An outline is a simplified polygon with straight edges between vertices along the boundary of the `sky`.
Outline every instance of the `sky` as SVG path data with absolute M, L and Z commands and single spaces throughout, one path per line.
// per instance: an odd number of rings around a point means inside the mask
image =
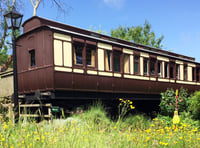
M 163 50 L 168 50 L 180 54 L 193 57 L 195 58 L 197 62 L 200 62 L 200 0 L 134 0 L 64 0 L 67 4 L 66 9 L 68 13 L 64 15 L 57 11 L 56 7 L 51 5 L 53 3 L 45 3 L 40 5 L 37 12 L 37 16 L 43 17 L 49 19 L 70 25 L 85 29 L 89 29 L 91 26 L 97 29 L 102 28 L 101 29 L 109 34 L 110 30 L 116 28 L 120 25 L 125 26 L 134 26 L 143 25 L 146 19 L 152 25 L 152 29 L 155 33 L 157 38 L 164 34 L 164 38 L 162 42 L 163 46 Z M 24 21 L 31 17 L 33 13 L 33 9 L 30 1 L 28 0 L 25 5 L 23 10 L 20 12 L 24 14 L 23 21 Z

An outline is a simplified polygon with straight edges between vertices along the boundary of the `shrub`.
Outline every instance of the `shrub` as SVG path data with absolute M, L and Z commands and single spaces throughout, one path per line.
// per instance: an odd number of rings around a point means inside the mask
M 162 93 L 161 94 L 161 102 L 159 106 L 160 106 L 160 114 L 163 115 L 172 117 L 174 113 L 176 102 L 176 91 L 172 89 L 167 89 L 166 92 Z M 187 109 L 188 103 L 188 99 L 189 95 L 187 90 L 182 88 L 179 91 L 177 103 L 177 108 L 179 113 L 185 111 L 187 111 L 188 107 Z
M 193 94 L 188 102 L 189 102 L 189 110 L 191 113 L 194 119 L 200 120 L 200 91 L 198 91 Z

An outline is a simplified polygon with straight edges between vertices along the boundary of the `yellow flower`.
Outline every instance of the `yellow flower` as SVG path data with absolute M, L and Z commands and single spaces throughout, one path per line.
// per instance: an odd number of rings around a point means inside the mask
M 151 123 L 151 127 L 154 127 L 156 125 L 152 124 Z
M 123 99 L 121 98 L 119 98 L 119 101 L 123 101 Z
M 3 128 L 6 129 L 7 129 L 7 124 L 5 122 Z
M 150 137 L 147 137 L 145 141 L 148 142 L 150 139 Z
M 5 138 L 2 138 L 1 141 L 5 141 Z
M 131 105 L 130 106 L 131 109 L 135 109 L 135 106 Z
M 180 140 L 184 139 L 182 138 L 184 137 L 179 137 Z

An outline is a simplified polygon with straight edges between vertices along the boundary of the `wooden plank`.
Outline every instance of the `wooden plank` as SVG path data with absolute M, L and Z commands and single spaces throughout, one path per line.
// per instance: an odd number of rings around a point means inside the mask
M 51 107 L 51 104 L 20 104 L 22 105 L 18 105 L 21 107 Z
M 20 117 L 42 117 L 51 118 L 53 116 L 49 115 L 45 115 L 31 114 L 20 114 Z

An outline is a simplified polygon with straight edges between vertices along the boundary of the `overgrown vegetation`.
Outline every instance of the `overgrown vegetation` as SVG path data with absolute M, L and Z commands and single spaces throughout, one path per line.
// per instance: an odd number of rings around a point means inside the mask
M 200 108 L 198 104 L 199 98 L 199 93 L 197 92 L 192 95 L 190 99 L 185 97 L 190 95 L 185 90 L 180 90 L 180 99 L 184 99 L 186 103 L 179 104 L 178 109 L 182 107 L 182 111 L 179 112 L 180 122 L 175 130 L 170 114 L 159 114 L 156 118 L 152 119 L 143 114 L 132 115 L 128 113 L 138 106 L 133 106 L 134 102 L 124 99 L 119 99 L 119 118 L 114 121 L 108 116 L 103 105 L 98 102 L 86 110 L 80 108 L 70 114 L 72 115 L 66 119 L 58 120 L 54 120 L 52 124 L 45 122 L 37 123 L 33 120 L 22 120 L 17 125 L 13 125 L 13 123 L 5 121 L 1 117 L 0 132 L 0 147 L 18 148 L 19 147 L 45 147 L 49 148 L 56 147 L 73 147 L 77 148 L 82 147 L 114 147 L 121 147 L 119 148 L 128 147 L 173 147 L 177 148 L 182 147 L 200 147 L 200 132 L 199 128 L 200 126 L 199 121 L 196 115 L 199 110 L 193 110 L 193 107 Z M 167 100 L 163 98 L 163 101 L 170 103 L 174 103 L 175 97 L 174 90 L 169 89 L 164 93 Z M 170 113 L 169 108 L 165 107 L 167 112 Z M 175 108 L 171 108 L 173 113 L 174 109 Z

